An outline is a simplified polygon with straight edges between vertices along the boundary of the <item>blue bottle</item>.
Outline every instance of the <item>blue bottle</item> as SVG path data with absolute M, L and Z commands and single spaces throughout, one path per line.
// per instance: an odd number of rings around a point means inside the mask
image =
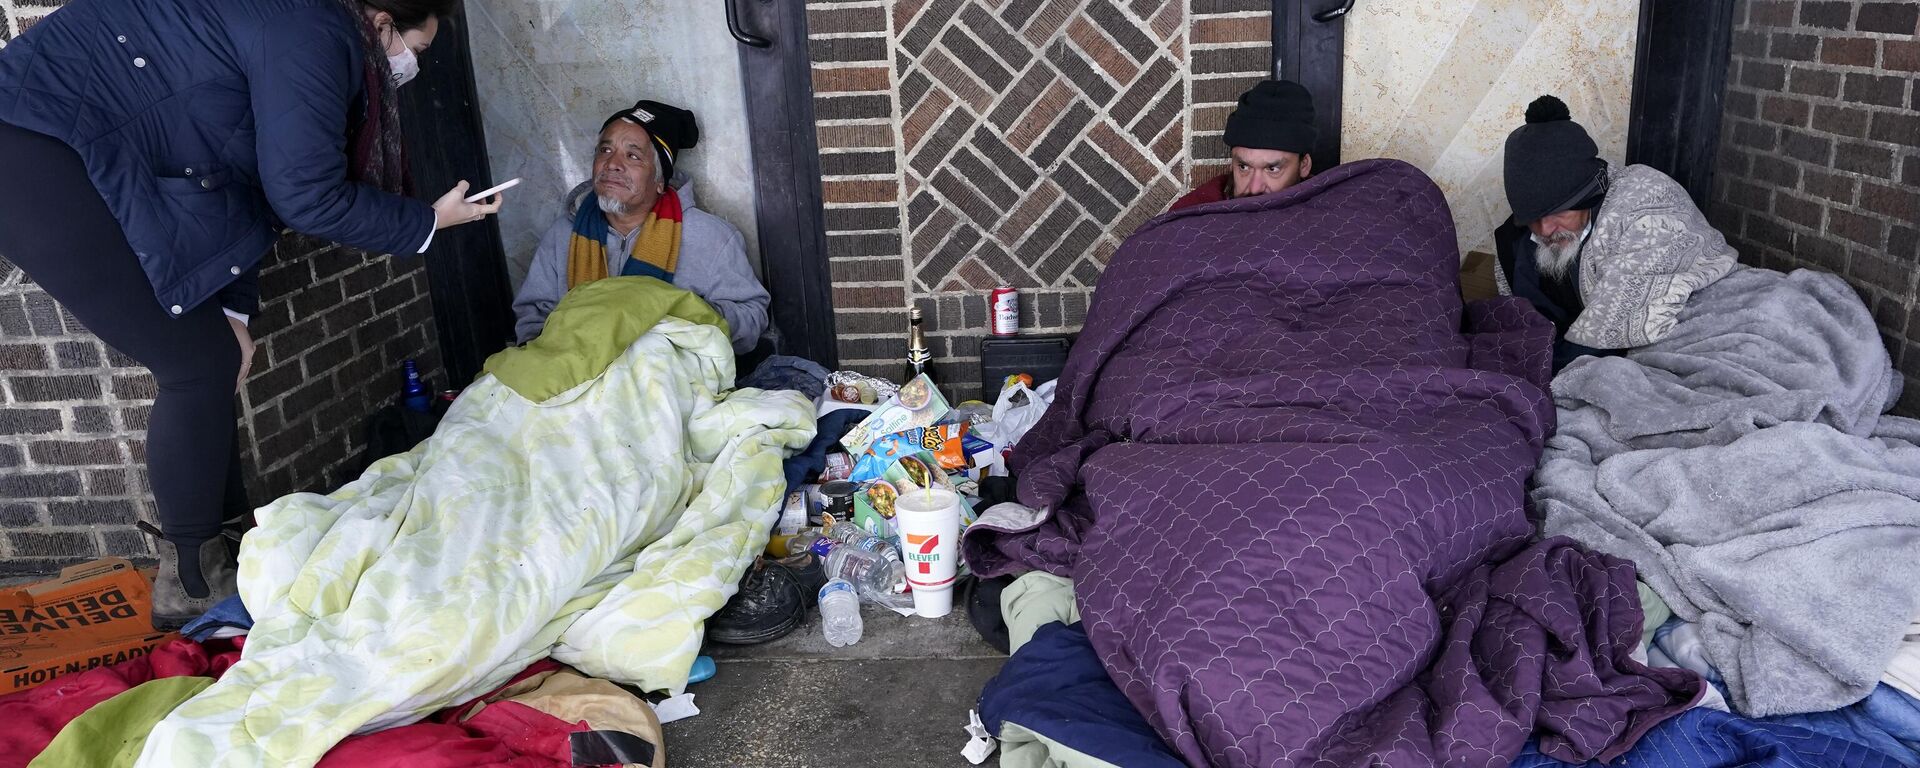
M 405 408 L 418 412 L 431 412 L 431 395 L 421 379 L 416 362 L 412 359 L 407 359 L 403 365 L 405 380 L 402 399 Z

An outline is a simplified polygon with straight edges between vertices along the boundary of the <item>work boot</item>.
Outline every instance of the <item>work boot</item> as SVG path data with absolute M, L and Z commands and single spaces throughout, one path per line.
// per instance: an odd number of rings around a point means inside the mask
M 804 622 L 810 601 L 802 595 L 802 584 L 793 572 L 777 564 L 757 560 L 743 578 L 738 591 L 706 624 L 707 638 L 720 643 L 735 645 L 754 645 L 773 641 L 789 634 Z
M 773 561 L 777 565 L 793 573 L 799 583 L 804 603 L 816 603 L 819 590 L 829 581 L 821 558 L 810 552 L 802 552 L 791 556 Z
M 156 630 L 169 631 L 177 629 L 203 615 L 215 605 L 237 593 L 237 570 L 230 555 L 226 537 L 220 534 L 200 544 L 192 562 L 182 562 L 180 546 L 162 537 L 158 529 L 142 522 L 139 527 L 155 537 L 160 569 L 153 587 L 151 620 Z M 195 598 L 183 581 L 183 570 L 193 568 L 206 588 L 201 596 Z

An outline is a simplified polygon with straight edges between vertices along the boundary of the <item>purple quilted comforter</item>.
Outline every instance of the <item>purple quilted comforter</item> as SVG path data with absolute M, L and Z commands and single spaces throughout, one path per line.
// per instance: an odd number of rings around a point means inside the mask
M 1046 513 L 1016 526 L 985 519 L 965 537 L 965 557 L 982 576 L 1039 569 L 1073 578 L 1088 633 L 1117 684 L 1182 758 L 1195 766 L 1504 766 L 1538 730 L 1544 753 L 1570 760 L 1616 757 L 1647 729 L 1689 705 L 1702 685 L 1690 672 L 1649 669 L 1629 659 L 1641 622 L 1632 565 L 1558 540 L 1530 544 L 1523 489 L 1554 419 L 1546 394 L 1552 329 L 1519 299 L 1461 306 L 1454 229 L 1442 194 L 1423 173 L 1397 160 L 1346 164 L 1277 196 L 1217 203 L 1163 215 L 1142 228 L 1113 256 L 1047 415 L 1014 451 L 1023 504 Z

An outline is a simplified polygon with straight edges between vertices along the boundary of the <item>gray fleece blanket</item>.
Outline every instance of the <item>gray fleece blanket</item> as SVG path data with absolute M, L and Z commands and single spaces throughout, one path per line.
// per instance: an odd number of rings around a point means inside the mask
M 1532 498 L 1544 530 L 1637 562 L 1642 577 L 1680 617 L 1700 624 L 1709 658 L 1725 678 L 1736 710 L 1754 716 L 1831 710 L 1864 699 L 1878 683 L 1920 603 L 1920 421 L 1884 415 L 1901 391 L 1873 318 L 1848 284 L 1831 274 L 1739 268 L 1693 295 L 1670 336 L 1622 357 L 1582 359 L 1552 382 L 1560 423 L 1535 477 Z

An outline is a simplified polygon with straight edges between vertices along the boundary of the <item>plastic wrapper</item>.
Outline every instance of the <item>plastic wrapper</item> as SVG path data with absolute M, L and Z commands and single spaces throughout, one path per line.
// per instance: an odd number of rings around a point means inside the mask
M 882 478 L 888 470 L 898 461 L 920 451 L 918 441 L 906 433 L 885 436 L 874 442 L 868 450 L 855 464 L 849 479 L 857 483 L 868 483 Z
M 920 453 L 930 454 L 943 471 L 958 471 L 968 468 L 968 427 L 964 424 L 947 424 L 924 428 L 915 428 L 883 437 L 876 441 L 855 465 L 849 478 L 855 482 L 870 482 L 883 476 L 888 469 L 903 458 Z M 989 449 L 992 444 L 973 438 Z

